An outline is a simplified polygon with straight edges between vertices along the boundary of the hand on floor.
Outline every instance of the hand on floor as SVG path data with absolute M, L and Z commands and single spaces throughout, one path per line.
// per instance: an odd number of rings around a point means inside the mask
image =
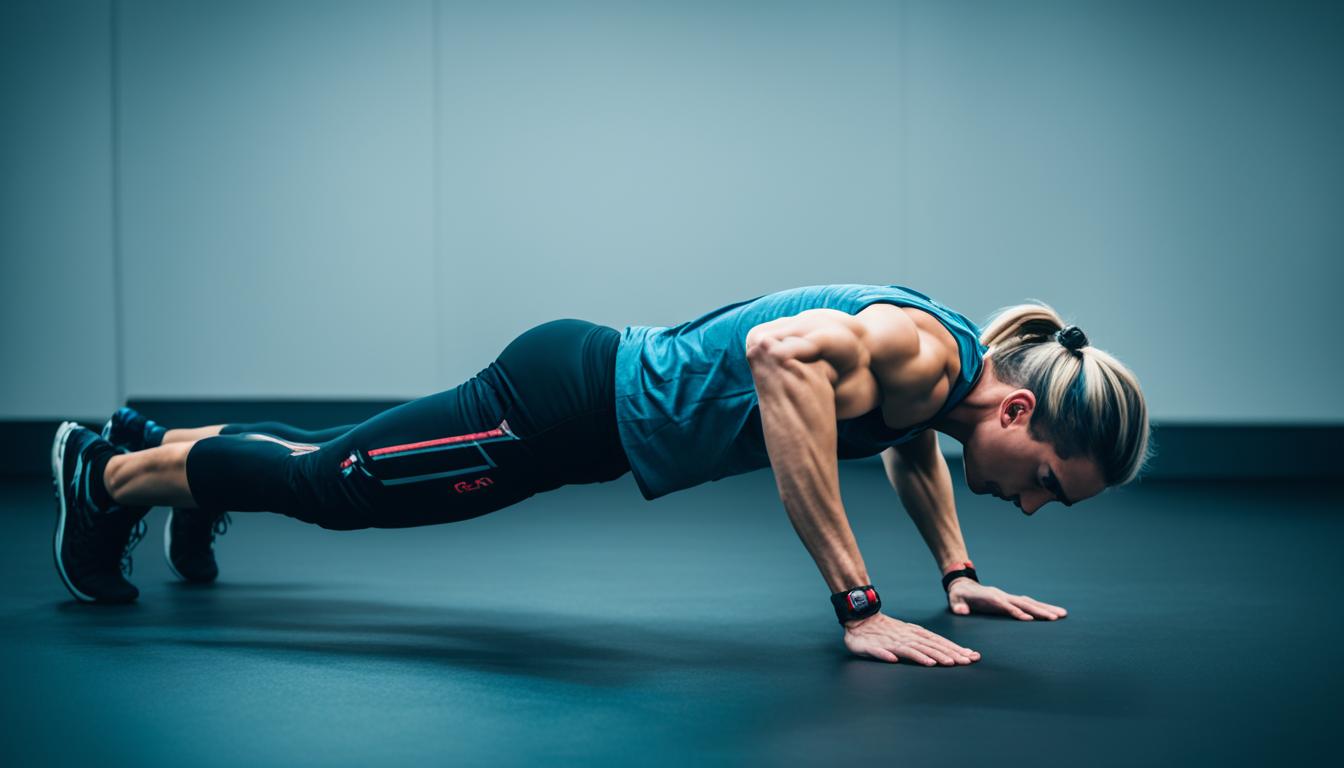
M 902 659 L 912 660 L 927 666 L 969 664 L 981 659 L 978 652 L 958 645 L 918 625 L 893 619 L 879 612 L 863 619 L 846 623 L 844 641 L 848 649 L 855 654 L 894 663 Z
M 1039 601 L 1024 595 L 1012 595 L 998 588 L 982 585 L 970 578 L 957 578 L 950 583 L 948 594 L 949 606 L 953 613 L 964 615 L 972 613 L 1007 614 L 1021 620 L 1033 620 L 1037 618 L 1052 620 L 1065 617 L 1068 613 L 1064 608 Z

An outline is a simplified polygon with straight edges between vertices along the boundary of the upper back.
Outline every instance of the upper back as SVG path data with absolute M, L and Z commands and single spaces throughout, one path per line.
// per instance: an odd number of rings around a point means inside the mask
M 745 354 L 747 333 L 755 326 L 815 308 L 837 309 L 853 316 L 877 302 L 920 309 L 937 319 L 958 343 L 960 373 L 947 396 L 947 409 L 961 399 L 979 373 L 984 349 L 979 343 L 979 329 L 967 318 L 913 289 L 894 285 L 836 284 L 788 289 L 724 306 L 672 327 L 629 326 L 624 329 L 617 356 L 616 385 L 618 427 L 637 482 L 649 498 L 695 483 L 743 471 L 742 466 L 768 464 L 760 431 L 755 386 Z M 895 431 L 876 410 L 866 416 L 839 422 L 840 457 L 872 455 L 919 432 L 922 425 Z
M 749 330 L 746 340 L 748 354 L 767 339 L 811 339 L 813 344 L 793 348 L 806 356 L 806 362 L 823 365 L 834 388 L 837 420 L 852 419 L 880 407 L 884 420 L 892 429 L 912 425 L 932 417 L 944 403 L 960 371 L 959 347 L 955 339 L 936 317 L 921 309 L 881 302 L 869 305 L 853 315 L 839 309 L 815 308 L 758 324 Z

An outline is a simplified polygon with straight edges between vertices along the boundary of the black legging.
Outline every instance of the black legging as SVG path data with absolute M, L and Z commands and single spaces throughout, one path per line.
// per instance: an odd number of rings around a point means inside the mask
M 310 444 L 323 443 L 334 439 L 357 426 L 356 424 L 313 430 L 308 430 L 280 422 L 269 421 L 265 422 L 230 424 L 223 425 L 219 435 L 233 435 L 251 433 L 264 433 L 290 441 Z
M 274 422 L 231 426 L 218 436 L 197 441 L 187 456 L 187 478 L 194 499 L 203 510 L 276 511 L 329 529 L 394 528 L 450 522 L 479 516 L 563 485 L 607 482 L 630 470 L 619 440 L 614 413 L 614 362 L 620 335 L 617 330 L 577 319 L 546 322 L 518 336 L 488 367 L 458 387 L 399 405 L 356 425 L 309 432 Z

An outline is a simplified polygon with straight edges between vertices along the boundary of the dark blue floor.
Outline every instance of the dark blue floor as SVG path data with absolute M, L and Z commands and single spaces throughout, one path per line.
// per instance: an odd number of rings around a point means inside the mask
M 151 533 L 138 550 L 133 578 L 143 594 L 128 607 L 87 606 L 71 601 L 52 568 L 50 483 L 42 478 L 0 484 L 6 592 L 1 599 L 4 765 L 400 765 L 829 765 L 872 760 L 901 765 L 1259 765 L 1329 757 L 1343 685 L 1334 647 L 1344 626 L 1336 599 L 1344 580 L 1344 495 L 1328 484 L 1143 483 L 1068 509 L 1052 505 L 1031 519 L 994 498 L 960 497 L 962 525 L 983 582 L 1064 606 L 1070 617 L 1055 623 L 948 614 L 932 560 L 875 462 L 843 464 L 844 498 L 871 574 L 890 612 L 981 651 L 981 663 L 954 669 L 885 664 L 848 657 L 819 575 L 787 520 L 767 471 L 644 502 L 628 476 L 608 485 L 561 489 L 484 518 L 446 526 L 396 531 L 330 532 L 275 515 L 233 514 L 235 526 L 220 542 L 221 583 L 203 590 L 175 583 L 161 556 L 162 509 L 151 513 Z

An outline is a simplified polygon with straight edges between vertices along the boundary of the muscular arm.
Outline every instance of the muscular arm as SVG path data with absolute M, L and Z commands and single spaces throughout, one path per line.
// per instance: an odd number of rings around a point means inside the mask
M 882 454 L 888 477 L 939 566 L 940 576 L 956 565 L 969 559 L 957 516 L 950 473 L 946 462 L 937 444 L 936 433 L 929 429 L 909 443 L 886 449 Z
M 748 354 L 759 397 L 763 434 L 779 492 L 792 525 L 816 563 L 832 593 L 870 583 L 865 566 L 842 505 L 838 479 L 835 383 L 838 379 L 836 368 L 807 345 L 766 337 Z M 799 349 L 810 354 L 795 355 Z
M 757 326 L 748 336 L 747 353 L 758 395 L 765 442 L 782 501 L 794 527 L 833 593 L 871 582 L 841 503 L 837 462 L 837 420 L 862 415 L 879 406 L 882 395 L 874 369 L 883 373 L 883 382 L 913 380 L 920 359 L 918 331 L 897 310 L 882 307 L 853 316 L 822 308 Z M 893 663 L 903 658 L 930 666 L 968 664 L 980 659 L 979 654 L 912 623 L 902 622 L 879 612 L 865 618 L 845 622 L 845 645 L 851 652 Z M 927 391 L 928 387 L 913 386 L 911 392 Z M 916 361 L 907 367 L 901 361 Z
M 879 405 L 879 388 L 869 367 L 872 361 L 868 327 L 853 316 L 833 310 L 809 310 L 782 323 L 759 326 L 748 337 L 747 356 L 756 385 L 766 446 L 782 500 L 792 524 L 833 593 L 870 583 L 866 568 L 844 511 L 839 488 L 837 452 L 837 420 L 864 414 Z

